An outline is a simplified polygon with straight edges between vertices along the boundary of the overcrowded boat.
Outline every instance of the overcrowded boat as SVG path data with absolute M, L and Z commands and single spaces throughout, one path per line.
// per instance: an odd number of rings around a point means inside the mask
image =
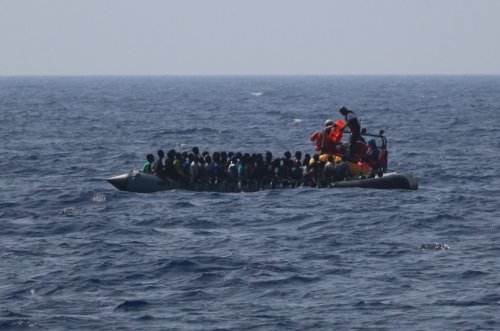
M 323 129 L 313 133 L 309 139 L 315 144 L 315 154 L 303 154 L 298 150 L 293 157 L 290 151 L 285 151 L 282 156 L 276 157 L 269 151 L 263 153 L 248 153 L 219 151 L 211 153 L 205 151 L 200 154 L 199 147 L 193 147 L 191 152 L 170 150 L 165 154 L 162 150 L 158 150 L 156 159 L 152 153 L 146 156 L 147 161 L 141 170 L 133 170 L 107 179 L 107 181 L 119 190 L 144 193 L 176 189 L 196 191 L 235 192 L 252 192 L 264 190 L 304 187 L 329 188 L 352 188 L 395 189 L 418 190 L 418 179 L 411 174 L 387 171 L 388 159 L 387 140 L 382 129 L 377 133 L 368 133 L 365 129 L 361 129 L 353 112 L 343 107 L 338 111 L 346 117 L 335 121 L 327 120 Z M 342 139 L 345 132 L 349 133 L 349 141 L 343 143 Z

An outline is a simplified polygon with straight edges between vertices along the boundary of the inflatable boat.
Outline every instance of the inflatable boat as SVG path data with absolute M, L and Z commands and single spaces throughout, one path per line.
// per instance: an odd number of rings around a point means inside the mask
M 155 175 L 136 171 L 130 171 L 130 172 L 108 178 L 107 181 L 119 190 L 132 192 L 145 193 L 177 189 L 194 191 L 233 192 L 253 192 L 262 190 L 292 188 L 301 187 L 300 183 L 268 183 L 261 185 L 249 181 L 245 182 L 240 181 L 217 183 L 210 184 L 206 182 L 196 183 L 183 183 L 179 181 L 167 181 L 162 179 Z M 382 189 L 395 189 L 414 190 L 418 189 L 418 179 L 411 174 L 391 172 L 393 173 L 384 173 L 381 177 L 367 178 L 351 178 L 339 181 L 328 183 L 322 186 L 326 188 L 359 188 Z

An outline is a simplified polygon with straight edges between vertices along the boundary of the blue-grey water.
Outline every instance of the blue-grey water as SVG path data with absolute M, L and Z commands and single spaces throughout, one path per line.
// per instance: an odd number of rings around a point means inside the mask
M 500 180 L 498 174 L 500 151 L 500 76 L 379 77 L 0 77 L 0 330 L 376 330 L 499 330 L 500 324 Z M 390 170 L 412 173 L 420 179 L 419 191 L 305 188 L 247 193 L 197 193 L 178 190 L 151 194 L 119 192 L 104 179 L 142 166 L 146 155 L 160 149 L 190 150 L 195 145 L 206 151 L 272 152 L 281 156 L 284 150 L 314 152 L 308 137 L 329 118 L 338 119 L 338 109 L 342 104 L 354 109 L 369 132 L 384 129 L 388 138 Z

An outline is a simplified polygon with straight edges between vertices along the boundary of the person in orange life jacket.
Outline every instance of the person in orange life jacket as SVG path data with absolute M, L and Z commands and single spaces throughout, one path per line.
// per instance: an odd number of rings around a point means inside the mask
M 312 134 L 310 138 L 311 141 L 315 142 L 316 145 L 315 150 L 321 153 L 331 154 L 335 154 L 337 152 L 336 148 L 335 143 L 331 138 L 329 134 L 335 128 L 335 124 L 333 120 L 329 119 L 325 121 L 325 128 L 321 131 L 317 131 Z
M 363 160 L 365 162 L 372 168 L 375 170 L 379 167 L 379 163 L 380 151 L 378 147 L 377 148 L 376 143 L 374 139 L 371 139 L 368 143 L 368 150 Z
M 344 106 L 339 109 L 339 111 L 345 118 L 347 124 L 345 125 L 349 127 L 351 133 L 349 142 L 349 146 L 352 146 L 359 139 L 361 135 L 360 134 L 361 128 L 357 117 L 355 113 L 347 108 L 347 107 Z

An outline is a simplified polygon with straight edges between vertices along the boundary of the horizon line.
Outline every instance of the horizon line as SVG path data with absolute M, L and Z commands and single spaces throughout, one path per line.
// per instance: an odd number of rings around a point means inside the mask
M 428 77 L 432 76 L 447 77 L 453 76 L 457 77 L 460 76 L 500 76 L 500 73 L 450 73 L 424 73 L 418 74 L 414 73 L 410 74 L 393 74 L 389 73 L 383 74 L 0 74 L 0 77 L 4 78 L 5 77 Z

